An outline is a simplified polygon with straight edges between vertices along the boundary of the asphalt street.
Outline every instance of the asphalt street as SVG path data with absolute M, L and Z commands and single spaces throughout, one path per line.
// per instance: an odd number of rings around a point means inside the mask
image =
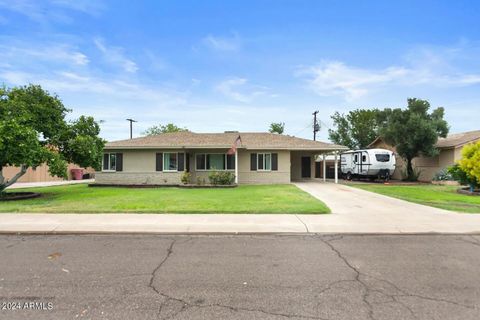
M 1 235 L 0 240 L 0 319 L 248 319 L 423 319 L 480 319 L 480 236 L 460 235 L 276 235 L 199 236 L 126 235 Z

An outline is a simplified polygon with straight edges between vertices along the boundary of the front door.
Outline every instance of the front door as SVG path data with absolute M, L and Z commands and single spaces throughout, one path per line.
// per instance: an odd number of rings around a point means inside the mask
M 302 157 L 301 160 L 301 174 L 302 178 L 311 178 L 311 157 Z

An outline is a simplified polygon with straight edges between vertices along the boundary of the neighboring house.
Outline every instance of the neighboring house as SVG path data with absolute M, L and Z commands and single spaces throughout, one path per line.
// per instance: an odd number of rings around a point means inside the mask
M 58 181 L 65 180 L 62 178 L 54 177 L 49 174 L 48 169 L 48 165 L 43 164 L 35 169 L 28 168 L 27 172 L 17 181 L 20 182 L 39 182 Z M 2 169 L 3 174 L 6 179 L 10 179 L 21 170 L 18 167 L 9 166 Z M 73 163 L 68 165 L 67 179 L 70 180 L 72 179 L 71 169 L 76 169 L 81 168 Z M 85 174 L 86 173 L 93 175 L 95 173 L 95 169 L 89 168 L 87 169 L 83 169 Z
M 461 153 L 463 146 L 480 140 L 480 130 L 451 134 L 450 134 L 445 138 L 440 138 L 435 146 L 439 149 L 439 154 L 434 157 L 418 157 L 413 160 L 413 166 L 421 172 L 419 179 L 421 181 L 431 181 L 437 172 L 454 164 L 461 159 Z M 396 169 L 392 179 L 402 179 L 402 173 L 405 169 L 406 164 L 405 164 L 404 160 L 397 155 Z M 377 138 L 367 147 L 372 148 L 381 148 L 391 150 L 395 152 L 395 148 L 384 142 L 381 138 Z
M 280 184 L 315 176 L 315 157 L 320 154 L 336 152 L 348 149 L 342 146 L 299 138 L 291 136 L 268 133 L 241 133 L 237 132 L 209 133 L 177 132 L 144 137 L 107 143 L 104 150 L 103 171 L 96 173 L 96 184 L 133 185 L 176 185 L 181 184 L 181 177 L 184 171 L 191 172 L 191 183 L 204 182 L 209 183 L 208 176 L 212 170 L 226 170 L 236 174 L 238 184 Z M 242 142 L 238 145 L 236 154 L 228 155 L 227 153 L 239 135 Z

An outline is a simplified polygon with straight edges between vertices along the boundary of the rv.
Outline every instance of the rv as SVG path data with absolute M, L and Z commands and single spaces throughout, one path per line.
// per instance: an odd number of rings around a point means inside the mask
M 343 176 L 348 180 L 355 178 L 360 178 L 381 179 L 388 181 L 393 174 L 395 169 L 396 161 L 394 153 L 392 151 L 383 149 L 366 149 L 364 150 L 359 150 L 349 151 L 341 154 L 341 171 Z

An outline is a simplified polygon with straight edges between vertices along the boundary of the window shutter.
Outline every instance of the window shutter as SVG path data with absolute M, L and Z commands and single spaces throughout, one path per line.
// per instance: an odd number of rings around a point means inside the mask
M 257 154 L 255 153 L 251 153 L 251 161 L 250 166 L 251 171 L 256 171 L 257 169 Z
M 278 154 L 276 153 L 272 153 L 271 156 L 271 170 L 276 171 L 278 170 Z
M 178 153 L 178 164 L 177 171 L 182 171 L 183 173 L 184 169 L 184 162 L 185 156 L 184 158 L 185 154 L 183 153 Z
M 109 168 L 109 153 L 108 155 L 107 153 L 103 155 L 103 170 L 108 170 Z
M 163 171 L 163 153 L 156 153 L 156 171 Z
M 184 155 L 186 156 L 185 167 L 185 171 L 190 172 L 190 155 L 191 154 L 187 153 Z
M 116 156 L 116 171 L 123 171 L 123 153 L 117 153 Z

